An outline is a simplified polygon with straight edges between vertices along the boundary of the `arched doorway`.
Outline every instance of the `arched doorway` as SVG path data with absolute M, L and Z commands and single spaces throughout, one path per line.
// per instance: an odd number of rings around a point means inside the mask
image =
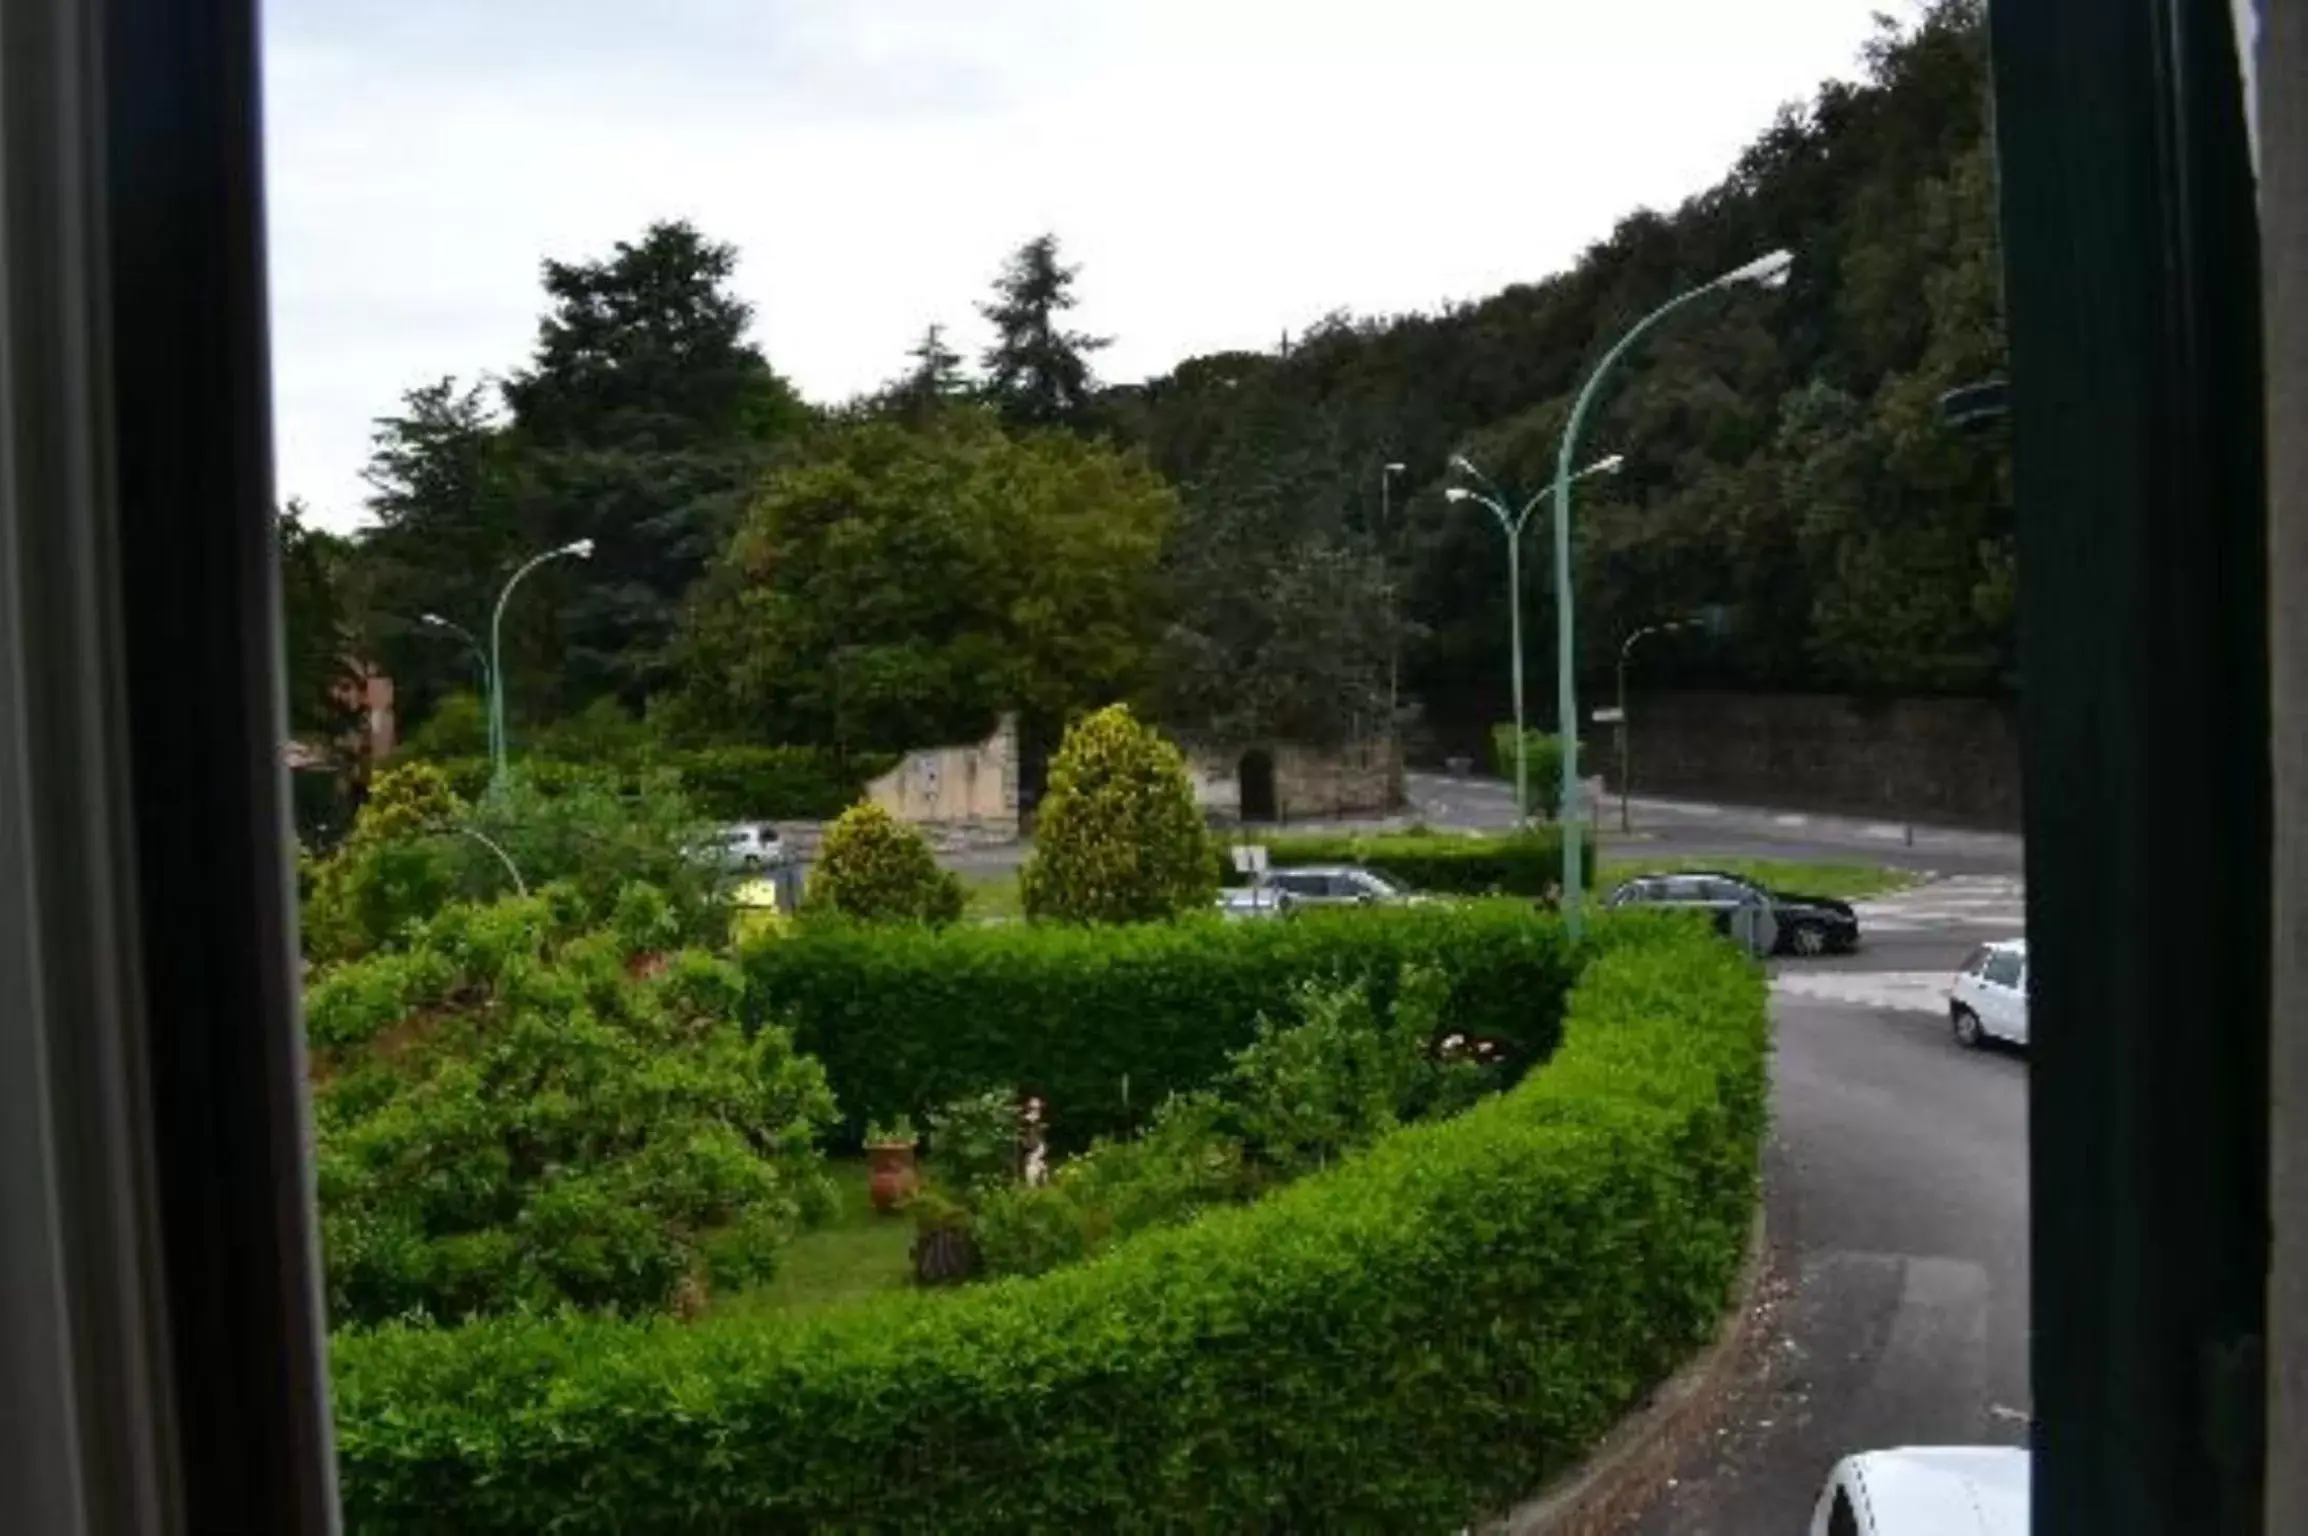
M 1238 764 L 1238 798 L 1240 819 L 1244 821 L 1273 821 L 1276 816 L 1275 773 L 1272 754 L 1263 748 L 1254 748 L 1243 754 Z

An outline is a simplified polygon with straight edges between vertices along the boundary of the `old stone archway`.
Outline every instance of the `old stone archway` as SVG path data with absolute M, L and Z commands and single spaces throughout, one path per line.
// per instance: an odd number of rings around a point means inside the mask
M 1273 821 L 1276 817 L 1275 765 L 1272 754 L 1264 748 L 1254 748 L 1242 754 L 1237 767 L 1239 816 L 1242 821 Z

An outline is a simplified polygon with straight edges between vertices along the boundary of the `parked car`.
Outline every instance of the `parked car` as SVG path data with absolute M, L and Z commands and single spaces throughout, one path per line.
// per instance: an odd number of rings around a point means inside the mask
M 2024 1045 L 2029 1037 L 2026 940 L 2022 938 L 1982 945 L 1967 960 L 1956 977 L 1949 998 L 1950 1023 L 1956 1041 L 1967 1047 L 1979 1047 L 1991 1038 Z
M 1215 901 L 1216 910 L 1227 920 L 1263 920 L 1288 916 L 1298 905 L 1298 899 L 1285 890 L 1269 886 L 1229 888 L 1221 891 Z
M 709 858 L 723 870 L 735 873 L 757 872 L 784 861 L 785 850 L 781 837 L 773 825 L 766 822 L 740 822 L 722 827 L 713 834 L 706 851 Z
M 1269 887 L 1283 891 L 1305 906 L 1334 906 L 1396 904 L 1416 899 L 1408 888 L 1380 873 L 1356 866 L 1332 865 L 1328 866 L 1300 866 L 1272 870 L 1267 877 Z
M 1810 956 L 1857 949 L 1861 937 L 1859 920 L 1849 903 L 1833 898 L 1770 890 L 1735 874 L 1703 870 L 1647 875 L 1621 883 L 1607 900 L 1610 907 L 1639 904 L 1705 909 L 1715 914 L 1718 930 L 1745 940 L 1748 936 L 1735 928 L 1735 917 L 1743 911 L 1768 913 L 1770 920 L 1750 945 L 1756 949 Z
M 1811 1536 L 2024 1536 L 2029 1529 L 2031 1458 L 2028 1450 L 2008 1447 L 1917 1447 L 1859 1453 L 1836 1464 L 1820 1494 L 1808 1529 Z

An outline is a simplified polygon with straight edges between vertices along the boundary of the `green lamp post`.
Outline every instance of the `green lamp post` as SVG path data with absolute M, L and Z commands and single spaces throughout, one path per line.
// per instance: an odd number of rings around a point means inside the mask
M 1579 819 L 1574 610 L 1570 568 L 1571 468 L 1585 418 L 1610 371 L 1635 343 L 1666 317 L 1705 295 L 1744 284 L 1768 288 L 1784 286 L 1794 255 L 1784 249 L 1762 256 L 1703 285 L 1677 295 L 1642 318 L 1615 343 L 1588 376 L 1575 402 L 1559 446 L 1555 490 L 1554 548 L 1558 623 L 1558 709 L 1563 728 L 1561 814 L 1567 831 L 1563 843 L 1562 903 L 1568 929 L 1573 939 L 1581 935 L 1584 849 L 1576 827 Z
M 594 545 L 590 538 L 582 538 L 532 558 L 513 573 L 502 588 L 491 617 L 489 679 L 491 692 L 489 712 L 492 755 L 492 787 L 500 786 L 508 769 L 509 751 L 506 723 L 504 675 L 501 656 L 501 624 L 507 604 L 519 582 L 539 566 L 561 557 L 590 558 Z
M 1524 502 L 1519 511 L 1509 512 L 1507 496 L 1464 455 L 1453 455 L 1450 465 L 1489 488 L 1490 494 L 1456 486 L 1445 488 L 1446 499 L 1452 502 L 1472 501 L 1487 508 L 1496 520 L 1507 542 L 1513 718 L 1516 735 L 1516 808 L 1518 824 L 1528 816 L 1527 747 L 1524 707 L 1523 652 L 1520 618 L 1520 535 L 1530 513 L 1548 494 L 1560 495 L 1560 484 L 1543 489 Z M 1624 461 L 1615 453 L 1588 466 L 1570 478 L 1577 479 L 1600 473 L 1615 473 Z

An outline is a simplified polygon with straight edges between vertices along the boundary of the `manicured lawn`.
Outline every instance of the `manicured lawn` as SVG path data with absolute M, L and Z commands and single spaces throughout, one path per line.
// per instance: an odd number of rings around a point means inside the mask
M 965 917 L 977 920 L 1015 920 L 1022 917 L 1022 902 L 1017 868 L 961 871 L 966 893 Z
M 1596 890 L 1606 896 L 1617 884 L 1640 875 L 1698 868 L 1741 876 L 1770 888 L 1809 895 L 1853 899 L 1884 894 L 1914 885 L 1919 877 L 1912 871 L 1874 864 L 1698 858 L 1682 859 L 1615 858 L 1602 861 L 1597 871 Z
M 868 1192 L 868 1166 L 863 1158 L 830 1159 L 828 1168 L 841 1198 L 840 1210 L 826 1225 L 801 1234 L 781 1255 L 778 1270 L 768 1283 L 716 1299 L 711 1310 L 719 1316 L 801 1311 L 845 1302 L 874 1292 L 906 1286 L 911 1282 L 910 1248 L 914 1234 L 913 1222 L 903 1215 L 884 1216 L 873 1210 Z

